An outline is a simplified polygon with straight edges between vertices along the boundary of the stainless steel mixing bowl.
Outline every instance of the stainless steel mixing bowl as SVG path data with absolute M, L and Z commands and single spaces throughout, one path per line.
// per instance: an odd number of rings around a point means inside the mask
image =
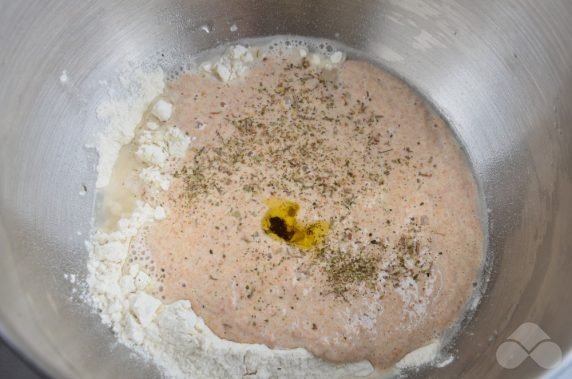
M 82 302 L 64 273 L 77 273 L 79 283 L 85 278 L 87 255 L 83 245 L 93 213 L 96 152 L 84 145 L 93 143 L 98 124 L 93 110 L 104 94 L 99 80 L 113 81 L 124 62 L 162 61 L 167 71 L 179 69 L 175 62 L 221 43 L 241 38 L 280 34 L 293 34 L 334 39 L 365 52 L 402 77 L 424 94 L 448 119 L 467 151 L 488 206 L 489 250 L 494 257 L 488 293 L 452 348 L 458 359 L 444 368 L 423 370 L 417 376 L 483 378 L 572 377 L 572 203 L 572 0 L 387 0 L 142 0 L 138 1 L 0 0 L 0 333 L 42 371 L 56 378 L 144 378 L 159 373 L 116 343 L 110 331 L 99 322 L 98 317 Z M 504 369 L 496 360 L 497 347 L 524 321 L 538 324 L 560 348 L 565 356 L 559 368 L 545 371 L 530 358 L 513 370 Z M 65 69 L 70 80 L 59 80 Z M 77 195 L 85 184 L 87 196 Z M 230 25 L 236 24 L 239 31 L 231 32 Z

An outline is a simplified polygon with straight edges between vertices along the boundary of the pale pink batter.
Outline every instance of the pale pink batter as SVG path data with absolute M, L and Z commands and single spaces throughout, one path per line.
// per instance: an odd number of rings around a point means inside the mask
M 200 74 L 186 74 L 169 84 L 168 95 L 175 105 L 175 116 L 170 122 L 195 137 L 185 163 L 178 169 L 174 183 L 162 199 L 147 199 L 164 204 L 169 210 L 169 218 L 152 226 L 134 242 L 148 246 L 155 277 L 161 281 L 160 295 L 167 302 L 190 299 L 194 310 L 218 336 L 230 340 L 286 348 L 303 347 L 319 357 L 340 363 L 369 359 L 377 368 L 384 368 L 436 337 L 460 318 L 462 308 L 472 293 L 482 260 L 483 235 L 478 216 L 477 189 L 458 144 L 442 119 L 429 110 L 422 99 L 402 82 L 366 62 L 348 61 L 335 71 L 325 71 L 311 67 L 298 56 L 270 57 L 253 68 L 243 80 L 227 85 Z M 261 220 L 267 209 L 264 201 L 271 197 L 287 198 L 300 204 L 300 221 L 328 220 L 331 229 L 325 243 L 307 252 L 270 238 L 262 231 Z

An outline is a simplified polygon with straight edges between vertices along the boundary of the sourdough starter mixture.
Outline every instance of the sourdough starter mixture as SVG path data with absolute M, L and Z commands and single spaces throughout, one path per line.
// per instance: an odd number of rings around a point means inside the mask
M 264 355 L 304 351 L 291 362 L 304 361 L 299 371 L 289 371 L 288 357 L 277 363 L 265 357 L 250 375 L 263 377 L 267 375 L 305 375 L 309 377 L 367 375 L 373 368 L 388 369 L 408 353 L 438 338 L 462 316 L 462 312 L 476 285 L 482 261 L 483 235 L 478 215 L 477 189 L 460 147 L 444 122 L 405 83 L 364 61 L 348 60 L 338 51 L 328 58 L 296 49 L 265 55 L 259 50 L 236 47 L 219 62 L 204 64 L 201 70 L 185 73 L 167 84 L 162 96 L 145 116 L 133 143 L 122 148 L 112 179 L 107 204 L 123 204 L 122 212 L 139 212 L 147 206 L 151 215 L 131 229 L 121 269 L 123 275 L 133 269 L 131 292 L 132 329 L 160 320 L 170 305 L 184 304 L 221 340 L 237 342 L 234 346 L 267 346 Z M 144 338 L 131 329 L 130 336 L 149 353 Z M 201 376 L 194 368 L 182 375 Z M 234 55 L 240 65 L 227 64 Z M 218 374 L 233 376 L 235 372 L 226 370 Z M 249 374 L 244 366 L 237 372 Z

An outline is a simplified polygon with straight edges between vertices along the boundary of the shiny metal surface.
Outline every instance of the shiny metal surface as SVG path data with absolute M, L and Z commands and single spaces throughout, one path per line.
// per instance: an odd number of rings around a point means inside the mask
M 0 333 L 44 371 L 56 378 L 137 378 L 158 376 L 157 371 L 115 343 L 110 331 L 99 323 L 97 315 L 82 303 L 63 274 L 77 272 L 79 281 L 85 277 L 86 254 L 83 244 L 93 214 L 96 153 L 84 145 L 93 142 L 98 124 L 93 110 L 103 94 L 99 80 L 113 80 L 124 62 L 149 62 L 160 58 L 167 70 L 176 70 L 175 62 L 217 44 L 241 38 L 280 34 L 294 34 L 334 39 L 365 52 L 418 88 L 450 121 L 471 159 L 489 210 L 489 247 L 495 261 L 486 297 L 452 348 L 458 358 L 446 368 L 424 370 L 416 376 L 482 378 L 571 377 L 572 311 L 572 1 L 568 0 L 446 0 L 313 0 L 201 0 L 89 1 L 55 0 L 0 0 L 0 246 Z M 523 322 L 536 322 L 564 350 L 565 362 L 557 369 L 546 371 L 529 359 L 516 369 L 506 371 L 496 362 L 495 350 Z M 58 77 L 66 70 L 70 80 L 63 85 Z M 88 189 L 87 197 L 78 195 L 84 183 Z M 228 29 L 234 22 L 239 28 L 235 34 Z

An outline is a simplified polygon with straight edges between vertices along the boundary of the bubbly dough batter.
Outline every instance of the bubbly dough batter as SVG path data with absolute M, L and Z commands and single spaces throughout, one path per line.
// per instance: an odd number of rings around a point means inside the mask
M 477 188 L 459 146 L 448 127 L 405 83 L 366 62 L 350 60 L 333 69 L 316 68 L 297 54 L 266 57 L 242 79 L 226 84 L 200 73 L 186 73 L 168 84 L 167 94 L 177 111 L 167 125 L 176 125 L 194 138 L 184 162 L 176 170 L 169 191 L 158 195 L 144 194 L 148 202 L 165 206 L 170 212 L 165 220 L 152 224 L 131 243 L 132 260 L 148 259 L 151 274 L 161 283 L 155 293 L 167 302 L 189 299 L 194 310 L 218 336 L 229 340 L 285 348 L 304 347 L 318 357 L 337 362 L 351 362 L 367 359 L 379 368 L 389 367 L 406 354 L 438 336 L 461 317 L 461 310 L 473 291 L 482 261 L 483 235 L 478 215 Z M 296 219 L 306 223 L 325 221 L 329 229 L 323 241 L 306 249 L 273 237 L 264 232 L 261 222 L 268 209 L 268 199 L 293 202 L 300 207 Z

